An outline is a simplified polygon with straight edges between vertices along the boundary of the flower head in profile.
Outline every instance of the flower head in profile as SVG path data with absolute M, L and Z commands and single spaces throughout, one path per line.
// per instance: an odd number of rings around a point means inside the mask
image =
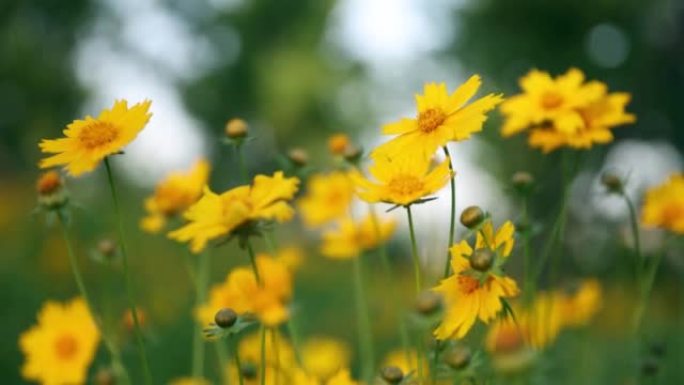
M 170 382 L 169 385 L 211 385 L 211 383 L 207 380 L 203 378 L 188 377 L 184 377 L 182 378 L 178 378 Z
M 311 228 L 320 226 L 348 215 L 352 201 L 354 197 L 354 185 L 350 177 L 348 172 L 336 171 L 326 174 L 318 174 L 311 176 L 307 183 L 306 195 L 299 199 L 298 204 L 304 224 Z
M 677 234 L 684 234 L 684 174 L 672 174 L 666 182 L 647 191 L 645 197 L 642 209 L 641 220 L 642 224 L 648 227 L 655 227 L 667 230 Z
M 67 203 L 69 198 L 64 185 L 64 180 L 58 171 L 50 170 L 41 175 L 36 182 L 36 189 L 38 196 L 38 203 L 42 209 L 53 210 L 62 208 Z
M 50 301 L 46 302 L 38 314 L 38 324 L 21 334 L 19 341 L 19 346 L 25 357 L 25 361 L 21 369 L 22 377 L 27 380 L 39 382 L 46 385 L 78 384 L 85 383 L 88 369 L 94 358 L 100 338 L 99 332 L 85 302 L 78 298 L 64 304 Z
M 185 212 L 184 216 L 189 222 L 185 226 L 169 233 L 169 237 L 178 241 L 191 243 L 191 250 L 195 253 L 201 252 L 210 240 L 230 235 L 241 226 L 260 220 L 282 222 L 292 219 L 295 210 L 288 204 L 298 190 L 299 178 L 285 178 L 282 172 L 275 172 L 273 176 L 257 175 L 251 185 L 245 185 L 234 188 L 219 195 L 206 188 L 202 197 Z
M 478 75 L 473 75 L 462 85 L 450 95 L 444 83 L 429 83 L 424 85 L 424 91 L 422 95 L 416 95 L 417 115 L 413 118 L 403 118 L 397 122 L 388 124 L 383 127 L 383 134 L 390 135 L 398 135 L 393 139 L 375 149 L 372 157 L 389 156 L 394 157 L 399 155 L 411 158 L 417 157 L 426 159 L 430 159 L 438 149 L 451 141 L 460 141 L 468 139 L 472 134 L 481 131 L 483 124 L 487 118 L 486 113 L 496 107 L 503 99 L 501 94 L 489 94 L 469 104 L 465 104 L 477 93 L 482 81 Z
M 560 309 L 562 322 L 565 327 L 578 327 L 583 326 L 590 322 L 601 308 L 603 296 L 601 285 L 597 279 L 585 279 L 575 285 L 570 290 L 560 291 L 557 294 L 560 304 Z
M 396 222 L 393 220 L 382 220 L 371 215 L 368 215 L 360 221 L 356 222 L 350 218 L 341 219 L 336 228 L 328 230 L 323 233 L 323 243 L 321 247 L 321 253 L 325 256 L 335 259 L 347 259 L 357 257 L 364 251 L 372 250 L 388 240 L 392 235 L 396 227 Z
M 340 156 L 344 155 L 347 150 L 351 145 L 351 141 L 347 135 L 342 133 L 338 133 L 329 137 L 328 142 L 328 148 L 331 154 Z
M 255 275 L 253 270 L 249 267 L 240 267 L 230 271 L 224 282 L 214 287 L 210 290 L 208 302 L 198 308 L 196 313 L 199 320 L 202 324 L 209 324 L 213 319 L 217 311 L 223 308 L 229 308 L 240 314 L 253 314 L 264 324 L 270 326 L 276 326 L 287 320 L 289 315 L 288 307 L 292 294 L 292 276 L 288 268 L 281 262 L 265 254 L 256 256 L 256 266 L 258 270 L 259 280 Z
M 441 281 L 439 285 L 433 289 L 443 296 L 446 309 L 441 323 L 434 332 L 435 337 L 441 340 L 451 338 L 463 338 L 468 332 L 478 317 L 482 322 L 487 323 L 494 319 L 503 308 L 502 299 L 516 296 L 519 292 L 518 286 L 514 280 L 504 275 L 502 266 L 507 260 L 512 250 L 514 243 L 514 226 L 510 221 L 503 224 L 495 234 L 491 221 L 487 221 L 477 235 L 475 251 L 466 241 L 462 241 L 451 248 L 451 266 L 454 273 L 449 277 Z
M 139 132 L 144 128 L 151 116 L 149 109 L 151 103 L 149 100 L 136 104 L 129 108 L 126 100 L 117 100 L 111 109 L 103 110 L 97 118 L 87 116 L 82 120 L 74 120 L 63 132 L 66 137 L 52 140 L 45 139 L 38 145 L 43 153 L 55 154 L 40 161 L 40 168 L 46 168 L 63 165 L 71 176 L 79 176 L 95 169 L 100 162 L 107 156 L 118 153 L 128 144 L 135 139 Z
M 309 374 L 321 379 L 329 379 L 349 365 L 350 357 L 349 347 L 341 341 L 327 337 L 315 337 L 306 341 L 302 347 L 302 365 Z
M 387 367 L 392 366 L 400 369 L 403 374 L 407 375 L 410 373 L 418 373 L 419 359 L 420 361 L 421 369 L 424 376 L 429 373 L 429 363 L 414 349 L 397 349 L 389 352 L 384 356 L 382 367 Z
M 445 160 L 430 170 L 431 160 L 422 158 L 413 158 L 405 156 L 391 158 L 380 155 L 369 168 L 369 172 L 375 181 L 365 178 L 358 171 L 351 174 L 356 186 L 359 197 L 369 203 L 382 202 L 405 206 L 412 204 L 436 192 L 446 185 L 451 175 L 449 168 L 449 159 Z
M 186 172 L 174 172 L 170 174 L 156 186 L 154 194 L 145 200 L 145 209 L 148 215 L 140 221 L 140 225 L 143 230 L 153 233 L 159 232 L 165 226 L 167 219 L 171 218 L 183 212 L 199 199 L 208 180 L 210 169 L 209 163 L 204 159 L 200 159 L 193 165 L 192 169 Z

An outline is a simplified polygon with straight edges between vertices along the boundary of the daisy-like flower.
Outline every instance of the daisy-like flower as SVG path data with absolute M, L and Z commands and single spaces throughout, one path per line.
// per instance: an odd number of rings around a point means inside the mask
M 560 308 L 563 325 L 569 327 L 578 327 L 586 325 L 596 314 L 600 310 L 602 303 L 602 289 L 598 279 L 585 279 L 569 290 L 559 293 L 560 303 Z
M 58 209 L 64 206 L 68 200 L 68 195 L 66 191 L 62 177 L 58 171 L 51 170 L 42 174 L 38 179 L 36 183 L 36 189 L 38 196 L 38 202 L 41 207 L 48 210 Z
M 148 215 L 140 220 L 140 225 L 143 230 L 153 233 L 160 232 L 165 225 L 167 220 L 181 213 L 197 201 L 202 194 L 203 189 L 208 180 L 210 169 L 209 163 L 204 159 L 200 159 L 193 165 L 192 169 L 186 172 L 174 172 L 170 174 L 156 186 L 154 194 L 145 200 L 145 209 Z
M 671 175 L 666 182 L 647 191 L 642 209 L 641 222 L 648 227 L 655 227 L 671 231 L 677 234 L 684 234 L 684 174 L 680 173 Z
M 312 228 L 327 224 L 332 221 L 348 215 L 350 206 L 354 196 L 354 185 L 350 177 L 348 172 L 335 171 L 327 174 L 318 174 L 314 175 L 308 180 L 306 193 L 303 197 L 299 199 L 298 204 L 304 224 Z
M 28 381 L 36 381 L 44 385 L 83 384 L 86 380 L 87 371 L 94 358 L 100 338 L 100 334 L 84 300 L 77 298 L 70 302 L 62 304 L 50 301 L 46 302 L 38 314 L 38 324 L 21 334 L 19 341 L 19 346 L 25 357 L 25 361 L 21 369 L 22 376 Z
M 416 118 L 403 118 L 397 122 L 388 124 L 383 127 L 383 134 L 398 136 L 375 149 L 372 154 L 373 157 L 386 156 L 406 156 L 410 158 L 417 157 L 428 159 L 434 155 L 435 151 L 449 142 L 466 140 L 474 133 L 481 131 L 483 124 L 487 118 L 486 113 L 496 107 L 503 99 L 501 94 L 489 94 L 469 104 L 465 104 L 477 93 L 482 81 L 478 75 L 473 75 L 462 85 L 450 95 L 444 83 L 425 83 L 423 95 L 415 95 L 418 112 Z
M 367 215 L 358 223 L 349 218 L 342 219 L 336 228 L 328 230 L 323 233 L 323 243 L 321 247 L 321 253 L 325 256 L 335 259 L 348 259 L 356 257 L 362 252 L 374 249 L 389 239 L 392 235 L 396 227 L 396 221 L 392 220 L 382 220 L 371 215 Z
M 169 237 L 178 241 L 191 243 L 191 250 L 195 253 L 201 252 L 210 240 L 229 235 L 240 226 L 256 221 L 262 220 L 282 222 L 289 220 L 294 216 L 294 210 L 287 202 L 293 198 L 298 188 L 299 178 L 285 178 L 283 172 L 276 172 L 273 176 L 257 175 L 251 185 L 239 186 L 219 195 L 206 188 L 202 197 L 185 212 L 184 217 L 190 222 L 183 227 L 169 233 Z
M 43 139 L 39 145 L 43 153 L 57 154 L 44 159 L 40 163 L 40 168 L 47 168 L 64 165 L 68 173 L 73 176 L 79 176 L 87 172 L 94 170 L 105 157 L 120 152 L 127 144 L 131 142 L 146 125 L 151 116 L 149 109 L 151 102 L 149 100 L 136 104 L 129 108 L 125 100 L 117 100 L 111 109 L 103 110 L 97 118 L 87 116 L 82 120 L 74 120 L 63 132 L 66 137 L 52 140 Z
M 268 385 L 275 385 L 279 384 L 283 385 L 294 384 L 291 380 L 294 371 L 298 370 L 296 361 L 294 351 L 289 341 L 285 338 L 275 328 L 270 330 L 269 334 L 265 340 L 265 348 L 264 355 L 266 368 L 265 373 L 264 383 Z M 238 347 L 239 354 L 243 369 L 248 366 L 258 368 L 262 367 L 261 332 L 253 332 L 241 338 Z M 261 385 L 260 370 L 256 370 L 255 376 L 246 377 L 239 373 L 236 366 L 231 363 L 227 368 L 231 384 L 235 384 L 239 383 L 239 376 L 243 376 L 242 381 L 245 385 Z
M 414 373 L 414 375 L 419 372 L 418 367 L 418 361 L 420 358 L 421 371 L 425 377 L 429 374 L 429 363 L 414 349 L 404 350 L 406 349 L 397 349 L 391 351 L 384 356 L 382 367 L 394 366 L 400 369 L 404 375 L 408 375 L 410 373 Z
M 478 318 L 484 323 L 488 323 L 497 316 L 503 307 L 501 299 L 516 296 L 519 292 L 518 286 L 514 280 L 505 276 L 501 268 L 508 258 L 514 245 L 514 225 L 508 220 L 495 234 L 491 221 L 487 221 L 477 235 L 475 251 L 465 240 L 453 246 L 450 250 L 452 258 L 451 263 L 453 275 L 441 281 L 439 285 L 433 289 L 443 296 L 446 309 L 441 323 L 434 332 L 434 336 L 440 340 L 451 338 L 459 339 L 464 337 Z
M 377 182 L 365 178 L 358 172 L 353 172 L 352 177 L 357 188 L 357 192 L 360 198 L 371 203 L 380 202 L 391 203 L 397 205 L 407 206 L 438 191 L 448 182 L 451 174 L 449 167 L 449 160 L 447 159 L 430 170 L 431 161 L 427 158 L 403 156 L 399 157 L 392 157 L 378 156 L 369 168 L 369 172 Z
M 306 341 L 302 347 L 301 355 L 302 357 L 302 365 L 307 372 L 321 379 L 329 379 L 349 365 L 350 357 L 349 347 L 341 341 L 332 338 L 324 337 L 315 337 Z
M 197 316 L 200 322 L 204 324 L 210 323 L 217 311 L 223 308 L 229 308 L 240 314 L 253 314 L 264 324 L 270 326 L 277 326 L 288 319 L 289 313 L 287 307 L 292 295 L 292 277 L 288 268 L 281 262 L 265 254 L 261 254 L 256 256 L 256 264 L 259 274 L 259 281 L 250 267 L 240 267 L 231 271 L 226 278 L 225 282 L 211 289 L 208 302 L 197 309 Z

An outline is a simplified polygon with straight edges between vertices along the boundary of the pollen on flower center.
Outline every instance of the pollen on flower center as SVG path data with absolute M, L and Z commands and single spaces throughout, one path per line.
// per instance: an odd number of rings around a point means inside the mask
M 564 102 L 562 96 L 554 92 L 546 92 L 542 95 L 541 102 L 543 108 L 549 110 L 557 108 Z
M 95 122 L 83 128 L 78 137 L 81 143 L 88 149 L 95 149 L 110 143 L 116 139 L 118 135 L 118 131 L 112 124 L 105 122 Z
M 57 357 L 62 360 L 68 360 L 72 358 L 77 352 L 78 346 L 76 339 L 72 335 L 68 334 L 64 334 L 57 339 L 54 346 Z
M 400 175 L 391 180 L 388 184 L 389 189 L 394 193 L 398 195 L 405 196 L 414 194 L 418 192 L 422 191 L 424 185 L 422 181 L 418 178 L 414 176 L 408 175 Z
M 429 133 L 435 130 L 445 122 L 446 118 L 446 114 L 440 109 L 432 108 L 427 110 L 420 113 L 418 117 L 418 126 L 422 132 Z
M 470 276 L 466 275 L 459 275 L 458 278 L 458 282 L 461 289 L 465 294 L 469 294 L 477 290 L 480 286 L 478 280 Z

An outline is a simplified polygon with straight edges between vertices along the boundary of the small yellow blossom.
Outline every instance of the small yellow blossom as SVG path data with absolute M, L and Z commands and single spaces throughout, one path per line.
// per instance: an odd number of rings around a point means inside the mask
M 42 174 L 38 179 L 36 183 L 36 188 L 38 195 L 38 203 L 44 208 L 49 210 L 61 208 L 68 200 L 68 195 L 64 186 L 64 182 L 59 172 L 52 170 Z
M 84 120 L 74 120 L 63 132 L 66 137 L 52 140 L 43 139 L 39 145 L 42 152 L 56 154 L 40 161 L 40 168 L 46 168 L 63 165 L 71 176 L 79 176 L 94 169 L 105 157 L 120 152 L 127 144 L 131 142 L 146 125 L 152 114 L 148 112 L 151 102 L 147 101 L 136 104 L 129 109 L 126 100 L 117 100 L 110 110 L 103 110 L 97 118 L 86 116 Z
M 418 370 L 418 361 L 419 357 L 421 362 L 422 367 L 421 369 L 424 377 L 429 374 L 429 363 L 422 357 L 419 356 L 416 350 L 410 349 L 407 351 L 403 349 L 399 349 L 388 352 L 383 361 L 382 367 L 393 366 L 399 368 L 405 376 L 410 373 L 417 374 Z
M 465 240 L 453 246 L 450 250 L 452 258 L 451 263 L 453 275 L 441 281 L 433 290 L 443 295 L 446 308 L 443 320 L 434 333 L 435 337 L 441 340 L 449 338 L 463 338 L 471 328 L 477 318 L 486 323 L 495 318 L 503 308 L 501 299 L 515 296 L 520 292 L 514 279 L 501 275 L 500 271 L 496 272 L 497 268 L 506 261 L 512 250 L 514 243 L 514 225 L 510 222 L 506 222 L 495 234 L 490 220 L 483 227 L 476 240 L 476 250 L 484 249 L 491 250 L 495 258 L 491 268 L 483 272 L 475 271 L 471 266 L 471 258 L 475 252 Z
M 335 134 L 331 136 L 328 140 L 328 147 L 331 154 L 340 156 L 344 155 L 347 150 L 351 144 L 349 137 L 345 134 L 338 133 L 340 134 Z
M 179 378 L 174 380 L 169 383 L 169 385 L 211 385 L 211 384 L 208 380 L 201 378 L 185 377 L 183 378 Z
M 344 343 L 336 339 L 321 337 L 315 337 L 305 342 L 301 350 L 302 360 L 302 364 L 307 372 L 321 379 L 328 379 L 349 365 L 350 357 L 349 347 Z
M 579 283 L 577 288 L 573 291 L 568 293 L 562 293 L 561 298 L 560 308 L 563 325 L 570 327 L 577 327 L 586 325 L 595 315 L 600 310 L 602 303 L 602 291 L 600 283 L 597 279 L 586 279 Z
M 321 249 L 321 253 L 329 258 L 340 259 L 345 259 L 354 258 L 364 251 L 372 250 L 388 240 L 392 235 L 396 227 L 396 221 L 392 220 L 382 220 L 371 215 L 367 215 L 358 223 L 349 218 L 342 219 L 336 228 L 328 230 L 323 233 L 323 243 Z
M 357 191 L 360 198 L 370 203 L 383 202 L 406 206 L 440 190 L 449 180 L 451 173 L 449 169 L 449 160 L 447 159 L 430 170 L 431 161 L 423 158 L 400 157 L 390 158 L 384 157 L 377 157 L 369 168 L 369 172 L 377 182 L 365 178 L 358 172 L 353 172 L 352 177 L 357 187 Z
M 438 149 L 451 141 L 460 141 L 468 139 L 472 134 L 481 131 L 483 124 L 487 118 L 486 113 L 496 107 L 503 99 L 501 94 L 489 94 L 469 104 L 465 105 L 477 92 L 482 82 L 478 75 L 473 75 L 449 96 L 445 83 L 425 83 L 423 95 L 416 95 L 416 103 L 418 112 L 416 118 L 403 118 L 397 122 L 385 125 L 382 134 L 398 136 L 375 149 L 372 154 L 374 158 L 380 156 L 405 156 L 409 158 L 419 158 L 430 159 Z
M 266 336 L 265 343 L 265 355 L 266 369 L 264 382 L 268 385 L 282 384 L 280 385 L 294 384 L 290 380 L 294 371 L 297 367 L 294 351 L 289 341 L 282 336 L 276 329 L 272 329 Z M 257 368 L 254 378 L 249 379 L 243 378 L 245 385 L 257 385 L 261 383 L 260 378 L 261 356 L 261 333 L 257 331 L 246 335 L 239 343 L 238 348 L 243 369 L 247 364 Z M 231 364 L 228 368 L 231 383 L 238 384 L 238 377 L 237 368 Z
M 140 225 L 143 230 L 153 233 L 159 232 L 165 225 L 167 219 L 175 216 L 184 211 L 199 199 L 208 180 L 210 169 L 209 163 L 204 159 L 200 159 L 193 165 L 192 169 L 187 172 L 173 172 L 157 185 L 154 194 L 145 200 L 145 209 L 148 215 L 140 221 Z
M 668 230 L 677 234 L 684 234 L 684 174 L 672 174 L 666 182 L 647 191 L 642 209 L 641 222 L 648 227 L 656 227 Z
M 318 174 L 311 176 L 307 183 L 306 193 L 298 202 L 301 215 L 305 225 L 312 228 L 320 226 L 342 217 L 348 215 L 352 201 L 354 197 L 354 185 L 348 172 L 335 171 L 327 174 Z
M 287 247 L 283 247 L 279 249 L 274 258 L 285 266 L 292 272 L 297 271 L 302 264 L 304 260 L 304 251 L 300 247 L 294 246 L 289 246 Z
M 265 220 L 272 220 L 283 222 L 292 219 L 295 210 L 286 202 L 292 199 L 297 190 L 299 182 L 298 178 L 285 178 L 282 172 L 276 172 L 273 176 L 257 175 L 251 185 L 239 186 L 219 195 L 206 188 L 202 197 L 185 212 L 184 217 L 190 222 L 183 227 L 169 233 L 169 237 L 178 241 L 191 243 L 191 250 L 195 253 L 201 252 L 210 240 L 229 235 L 240 226 L 252 221 Z
M 25 361 L 21 369 L 22 376 L 28 381 L 36 381 L 44 385 L 83 384 L 86 380 L 87 371 L 94 358 L 100 338 L 100 334 L 85 302 L 79 297 L 70 302 L 62 304 L 50 301 L 46 302 L 38 314 L 38 324 L 21 334 L 19 341 L 19 346 L 25 357 Z

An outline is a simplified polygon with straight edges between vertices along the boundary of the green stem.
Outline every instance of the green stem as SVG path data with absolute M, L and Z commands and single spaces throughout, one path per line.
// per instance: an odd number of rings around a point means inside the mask
M 256 261 L 256 258 L 254 250 L 250 240 L 247 238 L 245 243 L 248 254 L 250 259 L 250 263 L 256 279 L 258 283 L 261 283 L 261 279 Z
M 207 251 L 206 251 L 199 255 L 196 285 L 196 305 L 200 306 L 206 301 L 207 289 L 209 279 L 210 265 L 210 256 Z M 193 345 L 192 366 L 192 376 L 195 378 L 202 378 L 204 369 L 205 348 L 204 343 L 202 326 L 200 322 L 195 322 L 195 329 Z
M 410 205 L 409 206 L 405 206 L 408 218 L 409 226 L 412 251 L 412 257 L 414 268 L 416 291 L 416 295 L 420 294 L 422 287 L 422 277 L 419 257 L 418 255 L 416 239 L 413 218 Z
M 261 354 L 260 377 L 260 384 L 265 385 L 266 381 L 266 331 L 266 327 L 262 325 L 260 328 L 261 336 Z
M 525 227 L 522 231 L 524 267 L 524 278 L 523 291 L 524 301 L 526 305 L 530 304 L 534 296 L 533 287 L 534 274 L 532 270 L 532 266 L 530 244 L 530 229 L 529 212 L 527 194 L 522 197 L 522 222 Z
M 449 233 L 445 264 L 443 277 L 446 279 L 448 277 L 450 270 L 450 252 L 449 250 L 453 244 L 454 240 L 455 225 L 456 207 L 456 199 L 455 176 L 450 154 L 447 146 L 446 145 L 442 148 L 449 162 L 450 178 L 451 201 L 450 218 L 450 222 Z
M 302 364 L 302 360 L 300 346 L 300 339 L 299 330 L 296 323 L 295 319 L 294 314 L 290 314 L 290 316 L 286 325 L 289 333 L 295 356 L 297 363 L 301 365 Z
M 226 347 L 220 338 L 213 343 L 215 351 L 217 357 L 219 374 L 223 384 L 230 384 L 230 375 L 226 369 L 226 365 L 228 362 L 228 355 Z M 241 379 L 242 374 L 239 370 L 238 375 Z M 237 349 L 235 349 L 235 354 L 237 354 Z
M 113 201 L 118 224 L 118 230 L 119 240 L 122 257 L 122 263 L 129 308 L 132 315 L 134 326 L 134 332 L 138 351 L 143 369 L 146 385 L 152 385 L 153 382 L 145 349 L 135 299 L 129 268 L 127 249 L 125 240 L 123 224 L 121 211 L 117 192 L 108 156 L 104 159 L 107 175 Z
M 274 231 L 275 230 L 271 229 L 263 232 L 263 235 L 264 241 L 269 252 L 274 257 L 277 252 L 278 248 L 277 247 L 277 243 L 274 238 Z
M 637 218 L 636 209 L 632 201 L 626 193 L 622 192 L 621 194 L 625 201 L 629 209 L 630 223 L 634 244 L 635 260 L 635 273 L 638 279 L 640 279 L 642 272 L 643 265 L 644 261 L 641 253 L 641 249 L 639 227 L 639 223 Z
M 244 381 L 243 379 L 241 361 L 239 355 L 239 351 L 238 344 L 233 342 L 232 346 L 234 362 L 236 366 L 236 368 L 238 375 L 238 381 L 239 385 L 243 385 Z
M 363 277 L 361 256 L 357 256 L 353 261 L 353 276 L 355 292 L 355 298 L 359 344 L 361 363 L 361 373 L 364 381 L 370 382 L 373 376 L 374 356 L 371 326 L 370 317 L 368 311 L 368 305 L 363 281 Z
M 633 324 L 635 334 L 639 333 L 641 329 L 644 314 L 648 307 L 650 298 L 658 268 L 665 252 L 664 251 L 655 255 L 650 267 L 644 262 L 642 270 L 642 276 L 640 279 L 640 295 L 639 302 L 636 309 L 634 317 Z
M 243 149 L 243 143 L 241 142 L 236 144 L 235 145 L 235 152 L 242 181 L 245 184 L 249 183 L 248 175 L 248 171 L 244 157 Z
M 96 314 L 95 309 L 92 303 L 81 274 L 68 231 L 66 220 L 62 211 L 57 211 L 57 216 L 59 220 L 63 235 L 72 272 L 79 291 L 85 302 L 93 319 L 96 326 L 99 330 L 112 361 L 112 366 L 118 378 L 122 380 L 124 384 L 130 384 L 130 379 L 128 373 L 121 360 L 120 352 L 105 330 L 99 318 Z

